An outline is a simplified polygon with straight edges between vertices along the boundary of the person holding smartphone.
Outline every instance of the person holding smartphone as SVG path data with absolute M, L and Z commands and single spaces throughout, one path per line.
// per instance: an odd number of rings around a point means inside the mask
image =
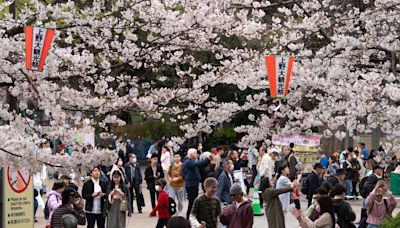
M 63 227 L 63 216 L 67 215 L 71 215 L 75 216 L 79 225 L 85 225 L 86 221 L 86 217 L 83 208 L 84 207 L 83 200 L 80 199 L 78 194 L 75 189 L 71 188 L 67 188 L 63 191 L 62 196 L 62 205 L 54 211 L 50 226 L 51 228 L 62 227 Z
M 97 228 L 105 228 L 105 213 L 106 213 L 105 209 L 106 199 L 107 183 L 100 179 L 100 167 L 95 165 L 90 172 L 91 176 L 91 179 L 84 183 L 82 191 L 82 197 L 86 200 L 86 204 L 85 208 L 88 225 L 86 226 L 89 228 L 94 228 L 97 221 Z
M 389 217 L 390 217 L 397 204 L 396 200 L 392 194 L 388 189 L 387 182 L 383 180 L 379 180 L 374 188 L 365 201 L 366 206 L 368 214 L 368 217 L 366 221 L 368 225 L 367 228 L 379 228 L 382 223 Z M 384 195 L 386 195 L 387 199 L 383 199 Z

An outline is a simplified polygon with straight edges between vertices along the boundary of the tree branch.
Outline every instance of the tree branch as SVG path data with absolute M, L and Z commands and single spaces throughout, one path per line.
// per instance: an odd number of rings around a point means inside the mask
M 4 149 L 0 147 L 0 151 L 2 151 L 8 154 L 16 157 L 23 158 L 23 156 L 21 155 L 16 154 Z M 59 165 L 55 165 L 50 163 L 44 162 L 42 163 L 48 166 L 59 168 L 63 168 L 63 166 Z

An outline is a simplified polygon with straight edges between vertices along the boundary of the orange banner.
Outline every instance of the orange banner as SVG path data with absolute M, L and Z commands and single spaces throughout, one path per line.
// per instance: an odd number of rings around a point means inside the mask
M 55 30 L 38 27 L 29 26 L 25 26 L 26 46 L 26 69 L 36 71 L 43 71 L 43 69 L 48 51 L 51 45 L 55 32 Z
M 294 61 L 294 56 L 277 56 L 271 55 L 265 57 L 266 66 L 267 66 L 268 77 L 270 89 L 270 97 L 285 97 L 288 93 L 290 78 Z

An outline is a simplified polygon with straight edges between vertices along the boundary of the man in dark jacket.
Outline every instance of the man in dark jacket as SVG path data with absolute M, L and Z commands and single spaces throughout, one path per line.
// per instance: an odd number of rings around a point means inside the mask
M 82 196 L 86 201 L 85 209 L 88 226 L 88 228 L 94 228 L 96 221 L 98 228 L 105 228 L 105 214 L 106 210 L 105 205 L 107 187 L 107 183 L 103 182 L 100 178 L 100 167 L 95 165 L 90 172 L 91 176 L 91 179 L 84 183 L 82 191 Z
M 225 202 L 229 204 L 233 203 L 232 202 L 232 198 L 230 196 L 230 189 L 232 185 L 234 182 L 233 174 L 232 173 L 234 166 L 232 160 L 228 158 L 225 158 L 223 162 L 223 166 L 224 170 L 221 174 L 218 179 L 217 192 L 216 190 L 215 196 L 220 199 L 221 202 Z
M 143 180 L 141 172 L 140 165 L 137 161 L 136 155 L 134 153 L 130 153 L 132 154 L 129 154 L 129 162 L 124 166 L 126 175 L 128 182 L 129 191 L 131 199 L 130 203 L 132 208 L 132 213 L 133 211 L 133 198 L 134 194 L 133 191 L 135 191 L 138 210 L 139 213 L 142 213 L 142 206 L 144 206 L 144 201 L 143 196 L 141 192 L 141 185 Z
M 337 184 L 333 189 L 331 195 L 333 197 L 333 201 L 334 211 L 337 218 L 336 224 L 337 223 L 340 227 L 341 228 L 348 228 L 355 227 L 353 223 L 352 222 L 356 219 L 356 215 L 351 206 L 348 202 L 345 201 L 346 194 L 346 190 L 344 186 L 340 184 Z
M 282 150 L 285 156 L 284 158 L 284 162 L 285 162 L 288 164 L 290 173 L 289 174 L 289 179 L 292 181 L 296 179 L 297 178 L 296 174 L 297 174 L 296 166 L 297 162 L 296 158 L 294 154 L 294 152 L 291 147 L 285 146 L 284 147 L 283 145 Z
M 335 176 L 332 176 L 326 181 L 329 182 L 332 186 L 333 187 L 338 184 L 343 184 L 344 186 L 345 182 L 344 184 L 345 177 L 345 173 L 344 169 L 337 169 L 336 172 Z
M 316 189 L 321 186 L 322 182 L 322 178 L 321 174 L 324 169 L 322 165 L 320 163 L 316 163 L 313 168 L 313 172 L 309 175 L 308 180 L 308 190 L 307 197 L 306 197 L 308 200 L 308 208 L 311 205 L 313 197 L 314 194 Z
M 383 175 L 384 171 L 382 166 L 378 164 L 375 164 L 373 167 L 373 174 L 370 175 L 365 182 L 362 188 L 361 194 L 363 198 L 367 198 L 369 194 L 375 187 L 378 181 L 379 180 L 383 179 Z
M 186 190 L 189 202 L 188 206 L 187 217 L 188 220 L 192 209 L 194 200 L 198 197 L 199 185 L 201 177 L 200 175 L 199 168 L 200 168 L 204 167 L 210 163 L 209 157 L 205 157 L 202 161 L 198 162 L 197 160 L 198 154 L 197 155 L 197 150 L 193 148 L 192 148 L 188 150 L 187 155 L 187 159 L 184 161 L 183 166 L 183 171 L 185 183 Z
M 158 162 L 158 155 L 156 154 L 152 154 L 151 157 L 151 162 L 149 166 L 145 168 L 145 179 L 148 187 L 147 187 L 150 193 L 152 208 L 154 209 L 156 206 L 156 194 L 158 198 L 158 191 L 155 190 L 156 181 L 162 178 L 164 178 L 164 173 L 161 166 Z
M 60 177 L 62 178 L 61 179 L 66 189 L 68 187 L 75 189 L 77 192 L 78 190 L 78 186 L 70 181 L 73 179 L 70 176 L 64 175 Z

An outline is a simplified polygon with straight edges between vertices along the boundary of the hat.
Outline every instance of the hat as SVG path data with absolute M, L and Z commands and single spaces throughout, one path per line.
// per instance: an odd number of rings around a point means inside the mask
M 373 167 L 373 171 L 376 169 L 380 169 L 384 170 L 384 167 L 382 165 L 378 164 L 374 164 Z
M 70 176 L 66 175 L 62 175 L 60 179 L 63 180 L 71 180 L 72 178 Z
M 80 197 L 78 193 L 77 193 L 75 189 L 71 188 L 69 188 L 69 187 L 65 189 L 62 194 L 63 196 L 67 196 Z
M 155 153 L 151 155 L 151 159 L 156 158 L 158 158 L 158 154 Z
M 61 182 L 55 182 L 53 185 L 52 190 L 56 190 L 60 189 L 64 187 L 64 184 Z
M 313 167 L 315 169 L 319 168 L 323 169 L 323 166 L 319 163 L 315 163 Z
M 337 169 L 336 171 L 336 175 L 338 175 L 345 174 L 345 170 L 340 168 L 341 169 Z
M 160 179 L 156 181 L 156 185 L 161 185 L 159 186 L 165 187 L 167 184 L 166 180 L 163 178 Z
M 236 183 L 232 185 L 230 189 L 230 194 L 233 195 L 238 195 L 243 193 L 243 191 L 240 185 Z

